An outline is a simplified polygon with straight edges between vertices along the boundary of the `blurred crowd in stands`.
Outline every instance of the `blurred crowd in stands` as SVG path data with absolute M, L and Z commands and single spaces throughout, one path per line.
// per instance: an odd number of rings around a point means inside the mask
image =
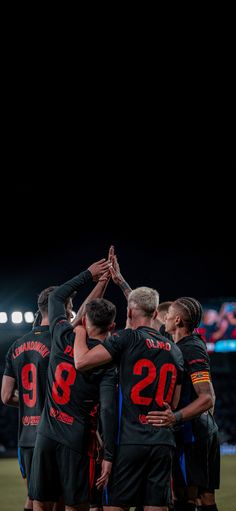
M 224 302 L 221 306 L 219 310 L 215 308 L 211 308 L 205 307 L 204 310 L 202 321 L 198 330 L 198 331 L 207 343 L 213 343 L 220 340 L 236 339 L 236 302 Z

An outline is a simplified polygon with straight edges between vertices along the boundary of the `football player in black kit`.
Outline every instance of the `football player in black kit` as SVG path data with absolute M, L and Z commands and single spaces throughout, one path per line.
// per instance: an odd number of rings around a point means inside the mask
M 2 384 L 1 396 L 3 403 L 12 406 L 19 406 L 18 445 L 20 452 L 20 458 L 25 470 L 27 484 L 28 486 L 30 476 L 32 459 L 36 438 L 36 431 L 41 415 L 44 404 L 46 387 L 47 373 L 51 344 L 51 335 L 49 331 L 48 310 L 48 297 L 55 287 L 49 287 L 40 293 L 38 299 L 38 305 L 40 316 L 40 323 L 34 326 L 31 331 L 19 339 L 15 341 L 8 351 L 6 358 L 6 364 Z M 32 509 L 32 503 L 28 500 L 25 505 L 25 509 Z M 17 388 L 17 396 L 14 388 Z
M 47 503 L 56 501 L 63 494 L 66 510 L 87 509 L 89 496 L 88 491 L 89 468 L 88 447 L 87 441 L 90 423 L 90 413 L 100 401 L 104 435 L 104 456 L 109 472 L 113 456 L 116 421 L 114 404 L 116 385 L 116 373 L 113 364 L 90 372 L 85 375 L 75 369 L 73 353 L 74 339 L 73 325 L 68 320 L 65 302 L 80 286 L 105 273 L 111 264 L 107 261 L 103 260 L 93 264 L 85 271 L 59 287 L 51 294 L 49 302 L 49 319 L 52 338 L 52 347 L 48 371 L 48 381 L 45 405 L 38 432 L 32 466 L 32 472 L 30 484 L 30 495 L 35 501 L 35 510 L 41 510 L 46 509 Z M 103 318 L 104 326 L 112 325 L 115 314 L 115 307 L 112 303 Z
M 84 372 L 105 363 L 110 363 L 112 359 L 120 365 L 120 400 L 119 405 L 120 413 L 119 442 L 112 471 L 108 498 L 106 503 L 112 510 L 122 509 L 140 504 L 153 511 L 167 511 L 170 498 L 170 487 L 172 451 L 175 444 L 173 432 L 170 428 L 157 429 L 149 425 L 146 418 L 148 411 L 164 409 L 163 402 L 168 402 L 174 409 L 178 403 L 183 367 L 183 359 L 180 351 L 174 343 L 161 336 L 152 326 L 156 315 L 159 297 L 156 290 L 145 287 L 140 287 L 130 292 L 128 296 L 128 303 L 127 316 L 130 327 L 111 336 L 104 340 L 102 344 L 89 350 L 86 343 L 86 330 L 89 335 L 90 318 L 86 316 L 86 329 L 82 325 L 75 328 L 76 336 L 74 348 L 75 366 Z
M 173 413 L 167 404 L 164 412 L 149 412 L 147 421 L 159 428 L 176 425 L 177 452 L 175 458 L 173 477 L 175 492 L 177 499 L 175 503 L 175 511 L 186 511 L 195 510 L 195 498 L 200 494 L 202 505 L 202 511 L 217 511 L 215 500 L 215 489 L 219 488 L 220 470 L 220 453 L 218 433 L 218 429 L 212 414 L 215 398 L 213 387 L 211 382 L 210 363 L 205 344 L 199 335 L 194 332 L 201 320 L 202 310 L 200 303 L 196 299 L 189 297 L 182 297 L 172 303 L 166 315 L 165 328 L 172 336 L 183 355 L 184 361 L 184 376 L 180 399 L 177 412 Z

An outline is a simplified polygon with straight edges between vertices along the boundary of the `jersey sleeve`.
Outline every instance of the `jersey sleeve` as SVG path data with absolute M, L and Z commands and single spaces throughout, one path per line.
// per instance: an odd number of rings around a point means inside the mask
M 65 301 L 81 286 L 91 280 L 92 276 L 89 270 L 85 270 L 87 271 L 82 272 L 77 276 L 71 279 L 54 290 L 49 296 L 49 305 L 48 309 L 50 329 L 52 335 L 56 324 L 59 323 L 68 322 L 66 314 Z
M 110 366 L 112 367 L 107 368 L 104 374 L 100 384 L 100 419 L 103 439 L 104 445 L 104 459 L 108 461 L 112 461 L 113 459 L 115 447 L 115 443 L 117 424 L 117 413 L 116 400 L 117 378 L 117 372 L 115 366 Z
M 123 351 L 130 345 L 132 329 L 127 329 L 123 330 L 116 334 L 114 334 L 106 339 L 103 343 L 104 348 L 109 352 L 113 359 L 117 362 L 119 361 Z
M 12 352 L 13 348 L 11 346 L 8 351 L 6 356 L 5 363 L 4 375 L 11 376 L 9 377 L 16 378 L 12 361 Z
M 203 346 L 195 344 L 196 345 L 192 344 L 190 348 L 185 350 L 184 356 L 185 360 L 185 366 L 193 384 L 196 384 L 204 382 L 210 382 L 211 380 L 210 373 L 210 369 L 209 358 L 207 353 Z

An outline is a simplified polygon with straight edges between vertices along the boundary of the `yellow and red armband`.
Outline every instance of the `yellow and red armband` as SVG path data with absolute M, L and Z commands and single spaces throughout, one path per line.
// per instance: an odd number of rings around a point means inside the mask
M 200 371 L 190 374 L 193 385 L 204 382 L 211 382 L 210 375 L 208 371 Z

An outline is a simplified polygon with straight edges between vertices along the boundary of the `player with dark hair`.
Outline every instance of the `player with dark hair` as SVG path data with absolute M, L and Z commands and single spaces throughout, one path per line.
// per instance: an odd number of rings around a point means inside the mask
M 183 365 L 181 352 L 172 341 L 168 341 L 152 328 L 156 314 L 159 298 L 157 291 L 146 287 L 140 287 L 130 292 L 128 298 L 127 316 L 131 327 L 105 339 L 103 343 L 89 351 L 86 342 L 86 331 L 88 334 L 89 320 L 86 315 L 86 329 L 81 325 L 75 328 L 76 336 L 74 348 L 75 366 L 79 369 L 85 371 L 113 360 L 119 362 L 120 368 L 120 420 L 117 451 L 111 476 L 109 496 L 106 504 L 113 509 L 135 506 L 139 504 L 152 507 L 152 511 L 166 511 L 170 498 L 170 483 L 172 450 L 175 444 L 173 432 L 168 428 L 157 430 L 148 424 L 146 417 L 149 410 L 163 409 L 163 400 L 176 407 L 178 401 Z M 105 481 L 99 479 L 98 484 Z
M 102 368 L 84 375 L 75 369 L 73 354 L 74 338 L 73 325 L 68 320 L 65 305 L 66 300 L 85 283 L 98 278 L 108 270 L 110 263 L 104 259 L 91 265 L 88 269 L 59 287 L 51 294 L 49 304 L 49 314 L 50 330 L 52 337 L 52 347 L 48 371 L 48 381 L 45 405 L 37 436 L 30 483 L 30 495 L 34 500 L 35 510 L 44 510 L 48 503 L 55 502 L 63 494 L 66 510 L 87 509 L 88 503 L 88 470 L 89 466 L 88 449 L 88 439 L 91 411 L 101 402 L 101 419 L 103 423 L 104 439 L 104 458 L 107 463 L 107 471 L 112 461 L 114 444 L 115 415 L 114 398 L 116 383 L 116 374 L 113 366 Z M 101 323 L 106 329 L 114 314 L 114 305 L 113 313 L 105 306 L 100 318 Z M 91 344 L 99 343 L 98 339 Z
M 167 301 L 165 302 L 161 302 L 158 307 L 157 310 L 157 315 L 154 322 L 154 328 L 155 328 L 164 336 L 172 340 L 172 339 L 171 335 L 167 332 L 166 333 L 165 324 L 165 317 L 168 311 L 170 306 L 173 302 L 171 301 Z
M 165 318 L 167 312 L 168 312 L 170 305 L 174 302 L 170 301 L 167 301 L 159 303 L 157 310 L 157 316 L 155 320 L 155 323 L 156 329 L 160 330 L 163 324 L 164 326 L 165 322 Z
M 184 360 L 184 376 L 180 399 L 177 412 L 173 412 L 167 403 L 166 410 L 159 412 L 150 412 L 147 416 L 148 422 L 159 428 L 167 426 L 176 426 L 177 452 L 175 458 L 173 478 L 176 497 L 175 509 L 179 511 L 192 510 L 196 509 L 194 502 L 198 492 L 202 498 L 202 511 L 217 511 L 214 492 L 219 486 L 220 462 L 220 455 L 218 433 L 218 429 L 212 414 L 215 399 L 214 390 L 211 382 L 210 363 L 204 341 L 194 331 L 200 324 L 202 313 L 201 305 L 196 299 L 189 297 L 182 297 L 173 302 L 166 315 L 166 329 L 172 336 L 182 353 Z
M 91 324 L 96 326 L 98 329 L 100 334 L 104 335 L 114 327 L 114 321 L 116 314 L 115 307 L 113 303 L 107 300 L 101 298 L 97 298 L 89 301 L 85 307 L 85 313 L 89 319 Z M 90 330 L 90 326 L 88 326 L 88 330 Z
M 103 413 L 101 407 L 94 418 L 94 429 L 92 439 L 92 449 L 90 449 L 90 469 L 90 507 L 94 510 L 102 509 L 102 489 L 107 484 L 109 475 L 111 470 L 111 463 L 103 459 L 103 439 L 107 437 L 107 432 L 102 429 L 111 426 L 105 421 L 100 421 L 99 418 Z M 87 343 L 92 346 L 97 344 L 96 341 L 102 342 L 108 337 L 115 326 L 114 320 L 116 313 L 115 306 L 110 301 L 103 299 L 92 299 L 85 306 L 83 323 L 86 328 L 88 334 Z M 116 428 L 113 428 L 113 433 L 116 434 Z M 113 402 L 113 406 L 115 409 L 115 402 Z M 115 444 L 115 436 L 113 440 Z
M 48 310 L 48 297 L 55 287 L 48 287 L 39 294 L 38 301 L 38 305 L 40 316 L 40 324 L 34 326 L 30 332 L 15 341 L 9 349 L 6 358 L 6 364 L 2 382 L 1 397 L 4 404 L 12 406 L 19 406 L 18 445 L 20 466 L 22 475 L 29 483 L 32 459 L 36 438 L 36 432 L 40 419 L 44 404 L 46 387 L 47 371 L 51 346 L 51 336 L 49 331 Z M 28 498 L 24 509 L 32 509 L 32 503 Z

